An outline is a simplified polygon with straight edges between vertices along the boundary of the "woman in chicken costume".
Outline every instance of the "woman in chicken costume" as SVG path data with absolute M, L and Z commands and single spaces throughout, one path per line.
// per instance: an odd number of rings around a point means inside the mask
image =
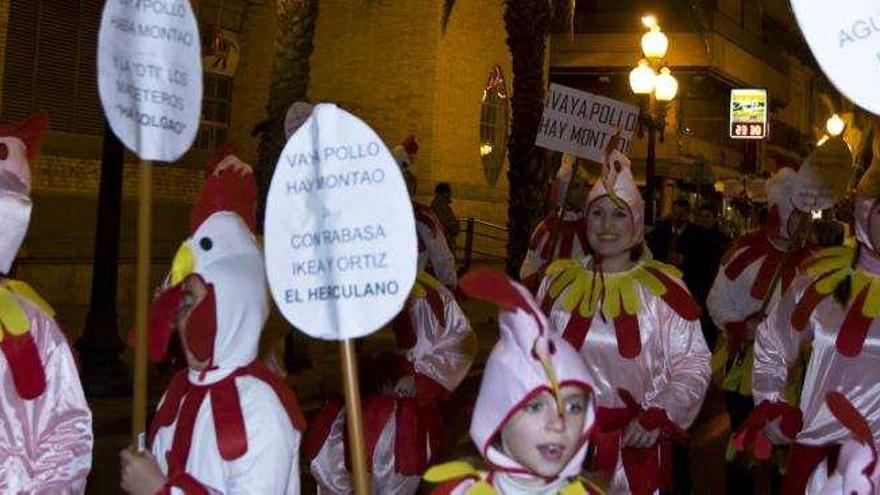
M 580 259 L 587 251 L 586 219 L 584 215 L 583 204 L 585 189 L 584 183 L 577 178 L 575 156 L 565 154 L 550 193 L 556 206 L 538 225 L 532 233 L 527 253 L 520 270 L 520 278 L 526 287 L 533 291 L 536 291 L 547 266 L 557 259 Z
M 93 435 L 91 414 L 83 393 L 74 359 L 67 341 L 54 319 L 52 309 L 25 283 L 7 277 L 28 228 L 32 206 L 29 161 L 36 156 L 39 140 L 46 131 L 47 119 L 43 114 L 19 125 L 0 125 L 0 352 L 0 379 L 3 383 L 2 418 L 3 427 L 0 431 L 0 493 L 79 494 L 84 492 L 92 460 Z
M 419 145 L 414 136 L 410 135 L 403 141 L 392 149 L 392 154 L 401 169 L 407 184 L 415 215 L 419 254 L 427 259 L 426 271 L 438 279 L 448 288 L 454 289 L 457 283 L 457 274 L 455 258 L 447 242 L 442 224 L 431 208 L 416 201 L 417 179 L 412 169 L 417 154 L 419 149 Z
M 150 325 L 150 355 L 153 360 L 162 360 L 172 333 L 178 331 L 189 367 L 174 376 L 158 408 L 149 432 L 152 454 L 140 455 L 127 450 L 122 452 L 122 485 L 129 493 L 210 494 L 245 493 L 276 494 L 300 494 L 298 454 L 304 423 L 294 393 L 257 359 L 258 341 L 269 312 L 269 298 L 261 251 L 254 235 L 256 220 L 256 187 L 251 169 L 232 154 L 221 152 L 219 161 L 203 187 L 191 216 L 192 236 L 183 243 L 173 261 L 170 284 L 153 303 Z
M 629 160 L 617 150 L 615 139 L 607 147 L 603 176 L 588 193 L 587 206 L 588 240 L 592 254 L 576 260 L 560 260 L 550 266 L 537 295 L 553 329 L 579 351 L 596 382 L 595 388 L 599 427 L 596 469 L 610 477 L 610 493 L 649 494 L 671 484 L 671 453 L 673 441 L 685 442 L 684 431 L 698 415 L 708 384 L 710 355 L 700 328 L 699 307 L 685 288 L 676 269 L 668 265 L 644 258 L 643 249 L 643 201 L 631 175 Z
M 364 378 L 375 383 L 389 383 L 393 389 L 365 397 L 362 407 L 368 468 L 372 471 L 372 487 L 375 494 L 409 495 L 417 491 L 422 473 L 441 452 L 444 429 L 445 412 L 452 394 L 466 376 L 476 352 L 476 338 L 465 315 L 450 290 L 424 270 L 428 254 L 423 251 L 418 255 L 419 271 L 415 285 L 402 311 L 391 323 L 398 349 L 397 355 L 364 371 Z M 345 413 L 339 401 L 332 401 L 315 416 L 304 444 L 304 453 L 311 461 L 311 471 L 318 482 L 320 494 L 352 494 L 346 436 Z
M 783 485 L 784 494 L 817 493 L 832 469 L 840 446 L 850 435 L 848 429 L 829 412 L 824 400 L 829 392 L 841 391 L 867 420 L 874 439 L 880 438 L 880 393 L 877 368 L 880 356 L 880 274 L 880 138 L 875 136 L 873 162 L 857 187 L 854 203 L 857 244 L 855 248 L 835 247 L 816 252 L 805 263 L 804 272 L 797 277 L 786 295 L 775 304 L 757 332 L 752 388 L 756 408 L 736 438 L 738 445 L 766 456 L 770 449 L 770 443 L 783 444 L 793 441 L 789 466 Z M 812 348 L 805 376 L 798 409 L 785 391 L 801 348 L 804 343 L 810 343 Z
M 593 376 L 575 349 L 553 331 L 528 291 L 503 275 L 483 271 L 466 275 L 461 282 L 461 289 L 470 296 L 495 303 L 502 309 L 499 319 L 500 339 L 493 349 L 486 364 L 480 389 L 471 419 L 470 436 L 489 467 L 489 471 L 478 471 L 465 462 L 454 462 L 431 468 L 425 475 L 425 480 L 442 484 L 433 491 L 434 495 L 501 494 L 506 495 L 535 494 L 548 495 L 593 493 L 593 486 L 581 477 L 594 420 Z

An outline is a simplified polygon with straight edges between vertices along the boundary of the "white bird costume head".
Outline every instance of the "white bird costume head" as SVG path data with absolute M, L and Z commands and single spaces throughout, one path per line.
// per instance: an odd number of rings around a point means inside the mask
M 477 271 L 467 275 L 460 281 L 460 288 L 469 296 L 495 303 L 502 309 L 499 319 L 500 339 L 493 349 L 486 364 L 480 389 L 472 416 L 470 435 L 480 453 L 493 468 L 516 475 L 537 476 L 518 462 L 505 454 L 497 445 L 502 431 L 510 419 L 533 398 L 546 391 L 551 393 L 562 412 L 560 387 L 569 385 L 581 388 L 587 392 L 586 415 L 578 449 L 556 478 L 567 478 L 579 474 L 588 448 L 588 438 L 595 422 L 594 399 L 592 393 L 593 378 L 577 351 L 563 339 L 552 332 L 545 317 L 527 290 L 504 275 L 487 271 Z
M 804 161 L 797 171 L 788 167 L 781 168 L 768 179 L 766 184 L 769 213 L 767 229 L 770 234 L 784 238 L 790 238 L 796 234 L 790 220 L 795 210 L 806 213 L 829 209 L 845 195 L 852 162 L 852 156 L 845 142 L 840 138 L 833 138 L 815 149 Z
M 625 206 L 629 215 L 631 229 L 629 247 L 636 246 L 642 242 L 644 234 L 644 212 L 645 204 L 636 184 L 631 169 L 631 161 L 618 149 L 619 135 L 610 137 L 605 153 L 602 176 L 593 186 L 589 192 L 587 199 L 586 211 L 590 209 L 591 204 L 606 196 L 619 205 Z
M 153 360 L 163 360 L 172 331 L 174 316 L 183 301 L 182 283 L 189 277 L 198 277 L 208 293 L 191 312 L 183 331 L 186 348 L 200 361 L 210 361 L 209 370 L 218 370 L 217 379 L 238 368 L 247 365 L 257 357 L 259 336 L 269 313 L 268 291 L 261 251 L 255 236 L 257 190 L 251 168 L 226 149 L 219 149 L 212 170 L 202 189 L 191 214 L 191 236 L 183 242 L 173 260 L 170 283 L 154 304 L 151 316 L 150 341 L 150 355 Z
M 39 114 L 21 124 L 13 125 L 0 125 L 0 275 L 8 273 L 22 243 L 28 229 L 32 210 L 31 191 L 31 178 L 29 162 L 37 156 L 39 144 L 47 130 L 48 122 L 46 114 Z

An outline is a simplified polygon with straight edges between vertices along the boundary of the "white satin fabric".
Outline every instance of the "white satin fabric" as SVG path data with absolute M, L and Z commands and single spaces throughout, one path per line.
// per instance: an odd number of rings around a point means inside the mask
M 706 300 L 706 304 L 709 314 L 716 325 L 722 332 L 726 332 L 725 327 L 728 323 L 744 321 L 747 317 L 760 310 L 764 300 L 753 298 L 750 293 L 751 289 L 760 269 L 761 263 L 760 258 L 750 265 L 734 280 L 730 280 L 724 272 L 726 264 L 721 265 Z M 780 298 L 780 284 L 777 283 L 770 298 L 768 309 Z M 733 256 L 731 260 L 735 259 L 737 254 L 748 247 L 744 247 Z
M 346 469 L 346 456 L 344 439 L 346 426 L 345 419 L 346 410 L 342 408 L 336 417 L 326 441 L 310 466 L 318 485 L 318 494 L 346 495 L 354 493 L 349 474 Z M 371 485 L 372 493 L 376 495 L 411 495 L 416 493 L 421 480 L 421 476 L 405 476 L 396 472 L 395 467 L 394 441 L 396 430 L 396 405 L 395 411 L 390 414 L 388 422 L 384 426 L 375 447 L 372 460 Z M 430 457 L 430 446 L 426 453 Z
M 444 287 L 437 287 L 437 291 L 444 303 L 445 326 L 440 325 L 431 308 L 427 298 L 415 299 L 409 308 L 409 314 L 417 339 L 414 347 L 406 351 L 407 360 L 412 363 L 414 371 L 430 378 L 441 385 L 450 392 L 454 391 L 464 379 L 473 361 L 476 348 L 476 337 L 465 314 L 450 291 Z
M 545 259 L 541 254 L 547 242 L 549 241 L 551 232 L 548 230 L 542 238 L 538 240 L 536 247 L 528 250 L 520 269 L 520 279 L 524 280 L 543 269 L 551 263 L 560 258 L 559 253 L 562 246 L 559 242 L 550 257 Z M 588 247 L 581 245 L 580 239 L 576 234 L 573 239 L 571 257 L 575 259 L 582 257 L 587 253 Z M 564 222 L 573 222 L 583 218 L 585 212 L 581 211 L 564 211 L 562 218 Z M 535 231 L 542 228 L 544 223 L 548 220 L 544 219 L 536 228 Z
M 8 274 L 28 230 L 32 208 L 32 202 L 28 196 L 16 192 L 0 189 L 0 232 L 3 232 L 0 236 L 0 274 Z
M 880 487 L 880 463 L 875 463 L 873 470 L 867 471 L 874 459 L 874 453 L 871 446 L 865 445 L 855 440 L 850 440 L 843 444 L 838 460 L 836 469 L 818 493 L 822 495 L 873 495 Z
M 84 396 L 73 357 L 66 339 L 53 319 L 43 313 L 26 301 L 20 299 L 30 322 L 30 332 L 33 337 L 45 370 L 46 390 L 41 396 L 29 401 L 22 400 L 17 394 L 6 359 L 0 353 L 0 378 L 3 382 L 0 397 L 0 414 L 3 420 L 0 424 L 0 493 L 16 494 L 23 493 L 40 495 L 79 494 L 84 492 L 92 461 L 93 436 L 91 412 Z
M 419 263 L 419 271 L 425 270 L 431 273 L 442 283 L 447 287 L 454 288 L 457 284 L 457 274 L 455 258 L 443 234 L 443 228 L 438 219 L 430 212 L 432 226 L 421 219 L 420 215 L 416 215 L 416 229 L 418 238 L 420 242 Z M 425 210 L 430 210 L 430 207 L 420 206 Z M 420 249 L 424 246 L 424 252 Z
M 682 318 L 661 299 L 639 284 L 640 310 L 638 317 L 642 350 L 636 359 L 626 359 L 620 355 L 613 321 L 604 321 L 601 316 L 594 316 L 588 333 L 579 351 L 594 379 L 594 391 L 598 408 L 625 408 L 624 404 L 618 393 L 618 388 L 626 389 L 645 408 L 657 407 L 665 410 L 670 420 L 686 430 L 699 413 L 710 378 L 710 354 L 702 334 L 699 320 L 689 321 Z M 572 315 L 560 307 L 562 296 L 556 300 L 548 316 L 551 327 L 561 335 Z M 608 493 L 625 493 L 629 490 L 622 464 L 619 459 Z M 538 301 L 543 300 L 554 278 L 546 276 L 538 292 Z M 584 267 L 590 267 L 590 257 L 582 259 Z
M 213 415 L 209 397 L 202 402 L 194 425 L 191 448 L 186 465 L 186 472 L 214 493 L 226 495 L 239 494 L 273 494 L 300 495 L 299 455 L 301 433 L 292 427 L 288 414 L 271 386 L 251 376 L 242 376 L 235 379 L 235 384 L 238 390 L 247 439 L 247 452 L 238 459 L 227 461 L 221 457 L 218 449 Z M 152 445 L 152 450 L 164 474 L 168 469 L 165 454 L 171 449 L 177 421 L 171 425 L 159 429 Z M 184 495 L 183 491 L 172 487 L 172 495 Z
M 787 382 L 789 367 L 795 363 L 802 342 L 812 342 L 812 352 L 805 376 L 800 405 L 804 418 L 804 428 L 796 438 L 796 442 L 818 446 L 844 443 L 850 436 L 849 431 L 831 413 L 825 402 L 826 392 L 837 391 L 842 392 L 867 420 L 876 440 L 880 439 L 880 382 L 878 372 L 880 368 L 880 321 L 873 320 L 860 355 L 852 358 L 843 357 L 835 348 L 838 331 L 848 309 L 843 309 L 830 297 L 825 298 L 813 312 L 804 331 L 796 331 L 790 323 L 796 302 L 800 300 L 812 280 L 807 274 L 802 274 L 795 281 L 788 293 L 773 306 L 766 320 L 759 326 L 755 346 L 755 362 L 752 374 L 752 388 L 755 404 L 765 401 L 785 401 L 784 389 Z M 815 493 L 825 481 L 824 468 L 814 473 L 808 493 Z
M 441 326 L 426 298 L 416 299 L 409 307 L 409 314 L 416 336 L 416 345 L 407 351 L 406 357 L 412 364 L 414 371 L 429 377 L 450 392 L 454 391 L 465 377 L 472 363 L 476 347 L 475 336 L 465 315 L 450 291 L 441 286 L 437 290 L 443 300 L 446 326 Z M 318 482 L 321 494 L 346 494 L 354 493 L 345 462 L 344 432 L 345 428 L 345 408 L 338 415 L 323 446 L 311 464 L 311 472 Z M 373 458 L 372 489 L 375 494 L 392 494 L 411 495 L 417 490 L 421 476 L 406 476 L 398 474 L 395 470 L 394 440 L 396 432 L 396 414 L 392 413 L 384 427 L 375 447 Z

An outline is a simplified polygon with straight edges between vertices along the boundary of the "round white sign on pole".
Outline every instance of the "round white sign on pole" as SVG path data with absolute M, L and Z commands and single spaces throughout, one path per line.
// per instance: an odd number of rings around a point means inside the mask
M 202 97 L 202 71 L 199 34 L 196 20 L 188 0 L 107 0 L 103 10 L 98 42 L 98 89 L 106 117 L 113 131 L 125 145 L 143 160 L 173 162 L 189 149 L 198 131 Z
M 802 33 L 825 74 L 839 90 L 856 104 L 872 113 L 880 115 L 880 29 L 880 4 L 875 0 L 843 0 L 833 1 L 811 0 L 791 0 L 791 5 Z
M 406 186 L 398 166 L 379 136 L 363 121 L 332 104 L 318 104 L 306 121 L 288 141 L 277 163 L 267 198 L 265 225 L 265 243 L 267 275 L 273 298 L 287 320 L 308 335 L 325 340 L 341 340 L 362 337 L 379 329 L 399 313 L 415 281 L 417 260 L 417 243 L 414 216 Z

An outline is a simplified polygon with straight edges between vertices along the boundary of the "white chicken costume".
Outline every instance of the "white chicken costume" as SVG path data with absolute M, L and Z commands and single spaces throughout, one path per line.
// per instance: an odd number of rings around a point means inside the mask
M 538 292 L 538 297 L 553 329 L 579 351 L 596 382 L 594 389 L 598 410 L 599 433 L 595 468 L 611 478 L 609 493 L 648 494 L 670 485 L 672 472 L 671 455 L 673 441 L 683 443 L 686 439 L 684 432 L 697 416 L 707 389 L 710 375 L 710 355 L 700 328 L 700 307 L 691 297 L 673 266 L 642 258 L 631 270 L 617 273 L 604 273 L 601 260 L 587 256 L 576 260 L 560 260 L 550 266 Z M 602 179 L 595 184 L 588 195 L 587 212 L 592 203 L 606 197 L 625 207 L 630 219 L 629 246 L 638 247 L 643 241 L 643 201 L 631 174 L 629 160 L 614 148 L 607 156 Z M 621 446 L 622 433 L 632 421 L 638 421 L 645 430 L 660 430 L 660 440 L 648 449 Z
M 415 397 L 399 397 L 388 392 L 365 397 L 362 408 L 368 466 L 372 474 L 372 489 L 375 494 L 411 495 L 417 490 L 422 473 L 441 452 L 445 418 L 444 407 L 469 370 L 476 352 L 476 338 L 464 313 L 449 289 L 422 270 L 402 312 L 391 322 L 399 354 L 371 367 L 362 367 L 364 379 L 376 382 L 393 383 L 405 376 L 414 377 Z M 353 493 L 347 449 L 346 415 L 341 403 L 335 400 L 322 409 L 313 420 L 304 444 L 305 455 L 311 459 L 311 470 L 319 485 L 319 492 L 339 495 Z
M 490 467 L 490 472 L 480 471 L 463 462 L 455 462 L 433 467 L 424 475 L 427 481 L 440 484 L 432 493 L 436 495 L 498 494 L 507 495 L 531 494 L 554 495 L 561 493 L 593 493 L 591 485 L 581 478 L 595 417 L 593 393 L 594 378 L 576 351 L 563 339 L 554 334 L 528 290 L 501 274 L 482 271 L 466 275 L 461 282 L 461 289 L 470 296 L 497 304 L 501 311 L 499 318 L 500 339 L 489 356 L 471 420 L 470 435 L 477 449 Z M 554 479 L 547 479 L 531 471 L 515 459 L 508 456 L 499 445 L 501 432 L 515 414 L 541 393 L 550 392 L 556 401 L 556 407 L 562 407 L 561 386 L 576 386 L 587 393 L 585 419 L 574 454 Z
M 876 442 L 867 421 L 845 396 L 839 392 L 830 392 L 826 397 L 826 403 L 830 411 L 850 432 L 851 438 L 842 445 L 836 462 L 836 466 L 818 495 L 875 495 L 880 488 L 880 466 Z
M 781 421 L 779 428 L 784 435 L 794 440 L 790 464 L 783 487 L 784 494 L 818 493 L 833 465 L 841 444 L 851 437 L 849 429 L 830 412 L 825 401 L 830 392 L 841 392 L 867 421 L 875 443 L 880 439 L 880 386 L 877 373 L 880 353 L 880 250 L 873 244 L 870 229 L 880 205 L 880 137 L 875 137 L 873 162 L 858 185 L 854 202 L 857 248 L 831 247 L 817 252 L 804 263 L 804 271 L 794 282 L 788 293 L 775 304 L 758 330 L 755 346 L 755 363 L 752 379 L 753 396 L 757 407 L 741 433 L 743 448 L 769 448 L 763 430 L 768 422 Z M 811 348 L 798 409 L 784 393 L 793 366 L 804 344 L 810 344 Z
M 585 211 L 582 204 L 575 209 L 566 208 L 566 197 L 570 187 L 583 187 L 575 178 L 575 158 L 567 153 L 563 158 L 562 164 L 552 187 L 551 196 L 557 206 L 535 228 L 531 236 L 528 250 L 520 270 L 520 278 L 526 287 L 535 292 L 544 275 L 544 271 L 549 264 L 558 259 L 579 259 L 588 252 Z M 577 181 L 572 185 L 573 180 Z
M 420 263 L 420 270 L 425 270 L 437 278 L 447 287 L 453 289 L 457 283 L 457 274 L 455 258 L 447 242 L 442 224 L 430 207 L 415 201 L 416 177 L 411 169 L 420 148 L 414 136 L 410 135 L 402 142 L 392 149 L 392 154 L 404 174 L 412 201 L 415 217 Z
M 750 385 L 753 356 L 752 342 L 747 333 L 748 321 L 753 320 L 759 322 L 765 318 L 767 311 L 791 285 L 802 262 L 815 250 L 794 237 L 799 234 L 792 224 L 794 211 L 807 213 L 832 207 L 845 194 L 845 180 L 850 175 L 847 168 L 852 162 L 843 139 L 837 138 L 829 141 L 811 154 L 797 172 L 790 168 L 781 168 L 766 182 L 769 208 L 767 225 L 761 230 L 742 234 L 725 255 L 706 302 L 709 313 L 715 323 L 723 332 L 725 345 L 720 347 L 714 358 L 713 368 L 724 371 L 723 389 L 746 396 L 751 395 Z M 772 238 L 790 239 L 793 244 L 787 251 L 771 242 Z M 833 180 L 834 174 L 844 180 Z
M 28 229 L 32 205 L 29 160 L 36 156 L 38 143 L 47 128 L 47 118 L 42 114 L 20 125 L 0 125 L 0 351 L 0 378 L 2 385 L 0 444 L 0 493 L 57 494 L 80 494 L 84 492 L 92 460 L 93 437 L 91 412 L 85 399 L 74 360 L 66 338 L 53 318 L 53 311 L 27 284 L 6 277 Z
M 151 315 L 150 354 L 154 360 L 162 359 L 172 332 L 173 320 L 185 298 L 181 284 L 188 277 L 199 277 L 208 293 L 193 309 L 184 329 L 179 329 L 188 351 L 201 361 L 209 361 L 209 366 L 203 371 L 184 369 L 174 377 L 159 406 L 151 428 L 151 449 L 168 481 L 163 493 L 180 494 L 230 494 L 235 493 L 300 494 L 298 451 L 305 424 L 294 394 L 280 379 L 257 360 L 258 341 L 269 312 L 269 297 L 262 256 L 253 232 L 255 224 L 256 187 L 250 168 L 230 154 L 223 157 L 204 185 L 191 216 L 192 236 L 182 244 L 173 262 L 171 284 L 155 301 Z

